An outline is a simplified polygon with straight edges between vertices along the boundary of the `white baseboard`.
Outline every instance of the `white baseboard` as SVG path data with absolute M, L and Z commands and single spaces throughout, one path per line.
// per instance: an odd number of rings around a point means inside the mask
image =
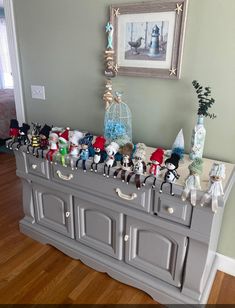
M 218 270 L 226 273 L 230 275 L 235 276 L 235 259 L 231 258 L 221 254 L 218 253 L 216 254 L 217 258 Z

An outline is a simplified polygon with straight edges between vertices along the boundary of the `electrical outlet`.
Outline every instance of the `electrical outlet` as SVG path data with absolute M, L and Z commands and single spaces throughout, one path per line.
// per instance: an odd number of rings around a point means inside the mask
M 31 94 L 33 99 L 38 99 L 45 100 L 45 88 L 44 86 L 32 85 L 31 86 Z

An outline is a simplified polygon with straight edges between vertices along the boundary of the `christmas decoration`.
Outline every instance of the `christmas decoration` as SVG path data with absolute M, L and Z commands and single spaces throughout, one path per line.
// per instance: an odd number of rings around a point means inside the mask
M 142 185 L 145 186 L 147 179 L 151 178 L 152 177 L 154 178 L 153 182 L 152 187 L 155 188 L 156 180 L 157 178 L 160 174 L 161 165 L 163 161 L 164 155 L 164 151 L 162 148 L 158 148 L 152 153 L 150 159 L 151 163 L 146 164 L 149 165 L 150 165 L 149 172 L 150 175 L 146 177 Z
M 82 167 L 84 172 L 86 172 L 87 171 L 86 166 L 86 162 L 89 158 L 90 154 L 90 149 L 92 145 L 93 135 L 92 135 L 89 133 L 87 133 L 84 137 L 79 140 L 79 144 L 81 145 L 81 150 L 79 152 L 79 157 L 76 162 L 76 169 L 78 168 L 78 164 L 81 159 L 82 161 Z
M 46 159 L 50 161 L 52 164 L 53 160 L 53 156 L 58 150 L 58 140 L 59 136 L 58 135 L 56 132 L 51 132 L 49 136 L 49 150 L 46 155 Z
M 23 145 L 27 145 L 31 142 L 30 141 L 28 137 L 28 132 L 30 128 L 30 125 L 26 124 L 28 123 L 24 123 L 23 122 L 22 127 L 19 128 L 19 132 L 18 143 L 16 149 L 16 150 L 20 150 L 18 149 Z
M 9 137 L 10 135 L 11 140 L 8 144 L 8 148 L 11 149 L 12 149 L 13 144 L 18 141 L 18 137 L 20 136 L 19 129 L 19 124 L 17 120 L 15 119 L 11 119 L 10 124 Z
M 39 133 L 40 137 L 40 147 L 36 149 L 36 157 L 39 157 L 39 150 L 41 150 L 41 158 L 45 157 L 43 156 L 44 150 L 47 150 L 49 145 L 49 141 L 48 140 L 50 132 L 52 128 L 53 127 L 51 127 L 46 124 L 45 124 L 42 129 L 41 129 Z
M 68 156 L 69 150 L 69 134 L 70 128 L 68 127 L 61 133 L 59 133 L 58 143 L 59 151 L 55 156 L 55 162 L 59 161 L 62 165 L 62 166 L 67 167 Z
M 95 153 L 93 159 L 93 161 L 91 165 L 91 171 L 95 170 L 93 171 L 97 172 L 98 170 L 98 164 L 103 163 L 104 161 L 105 144 L 106 140 L 103 136 L 98 136 L 100 137 L 96 137 L 96 139 L 93 145 L 93 146 Z
M 121 163 L 121 167 L 117 169 L 114 173 L 114 177 L 115 179 L 118 175 L 120 171 L 121 173 L 121 179 L 123 183 L 125 180 L 125 175 L 127 171 L 131 171 L 132 167 L 133 167 L 133 163 L 131 157 L 133 149 L 133 144 L 131 143 L 127 143 L 127 144 L 121 147 L 120 148 L 119 152 L 122 156 Z
M 120 92 L 115 92 L 116 96 L 114 100 L 111 105 L 105 113 L 104 128 L 104 135 L 108 143 L 112 142 L 119 138 L 125 138 L 127 142 L 132 142 L 132 125 L 131 118 L 132 118 L 130 109 L 129 108 L 122 100 L 122 93 Z
M 203 196 L 200 202 L 201 206 L 205 206 L 203 205 L 211 201 L 212 212 L 216 213 L 218 209 L 218 197 L 223 196 L 224 194 L 223 189 L 222 182 L 225 178 L 225 165 L 222 163 L 213 163 L 211 170 L 209 174 L 210 179 L 209 182 L 209 187 L 207 191 Z
M 182 8 L 183 4 L 178 4 L 177 2 L 176 7 L 175 11 L 176 11 L 179 16 L 180 12 L 183 12 L 183 9 Z
M 179 155 L 181 160 L 182 158 L 183 160 L 184 152 L 184 139 L 183 130 L 181 129 L 178 134 L 172 146 L 172 153 L 175 153 Z
M 74 168 L 74 158 L 78 158 L 80 149 L 79 148 L 79 140 L 84 137 L 84 133 L 77 130 L 73 130 L 75 131 L 69 132 L 71 133 L 69 137 L 70 146 L 69 149 L 70 160 L 70 164 L 72 171 Z
M 40 147 L 40 133 L 41 125 L 37 123 L 32 123 L 33 126 L 32 131 L 31 141 L 29 145 L 27 147 L 27 152 L 29 155 L 30 151 L 29 149 L 32 148 L 32 154 L 35 155 L 36 155 L 36 154 L 35 150 Z
M 133 167 L 133 171 L 128 174 L 127 179 L 127 183 L 128 185 L 133 175 L 135 175 L 135 179 L 136 188 L 139 190 L 141 186 L 140 183 L 140 176 L 144 174 L 146 171 L 147 167 L 145 161 L 146 149 L 146 145 L 142 143 L 138 143 L 136 146 L 136 150 L 134 154 Z
M 185 185 L 181 197 L 182 201 L 186 201 L 187 197 L 191 194 L 190 203 L 194 206 L 196 205 L 197 195 L 196 197 L 197 190 L 199 190 L 201 189 L 200 182 L 200 176 L 202 172 L 202 170 L 203 160 L 200 158 L 195 158 L 194 160 L 188 167 L 190 173 L 185 182 Z
M 196 126 L 194 128 L 191 143 L 191 149 L 189 157 L 193 160 L 194 158 L 199 157 L 197 158 L 202 158 L 203 154 L 204 144 L 205 140 L 206 132 L 204 125 L 204 117 L 208 117 L 212 119 L 216 118 L 216 115 L 213 113 L 209 113 L 207 109 L 211 108 L 215 101 L 211 96 L 211 91 L 210 87 L 207 87 L 203 88 L 195 79 L 192 83 L 194 88 L 195 88 L 199 103 L 199 106 L 197 114 L 198 114 L 198 118 Z
M 105 92 L 103 96 L 103 100 L 105 104 L 105 109 L 107 110 L 112 102 L 113 101 L 112 86 L 112 81 L 110 80 L 106 80 L 105 88 Z
M 116 166 L 115 154 L 117 153 L 119 149 L 119 145 L 117 143 L 113 142 L 111 142 L 105 149 L 107 156 L 104 166 L 103 176 L 107 176 L 105 177 L 109 178 L 110 172 L 110 168 Z
M 167 169 L 167 170 L 164 176 L 164 180 L 161 185 L 159 192 L 160 193 L 162 193 L 163 185 L 168 184 L 170 185 L 170 192 L 172 196 L 174 196 L 173 189 L 173 183 L 175 183 L 176 179 L 179 179 L 179 176 L 176 170 L 177 170 L 180 158 L 180 156 L 174 153 L 172 153 L 171 157 L 165 160 L 165 167 L 162 168 L 163 171 L 163 169 Z

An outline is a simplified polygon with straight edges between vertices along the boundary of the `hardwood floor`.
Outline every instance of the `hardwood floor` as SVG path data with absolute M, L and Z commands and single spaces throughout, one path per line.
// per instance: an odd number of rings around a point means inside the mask
M 19 232 L 18 223 L 23 216 L 21 195 L 21 184 L 20 179 L 15 176 L 15 160 L 13 155 L 0 153 L 0 254 L 0 304 L 12 304 L 16 303 L 21 304 L 82 304 L 157 304 L 147 294 L 142 291 L 126 285 L 114 280 L 104 273 L 98 273 L 80 262 L 72 259 L 49 245 L 43 245 L 25 236 Z M 216 278 L 212 289 L 208 303 L 213 304 L 235 304 L 235 277 L 230 276 L 221 272 L 217 272 Z

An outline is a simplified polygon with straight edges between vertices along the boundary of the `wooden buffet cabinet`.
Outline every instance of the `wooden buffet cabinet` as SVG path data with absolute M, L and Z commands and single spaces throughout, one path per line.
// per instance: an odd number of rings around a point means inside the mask
M 134 184 L 122 183 L 120 179 L 104 178 L 101 172 L 96 174 L 89 171 L 85 174 L 81 169 L 75 170 L 50 163 L 45 159 L 37 158 L 30 154 L 26 154 L 26 150 L 23 146 L 19 151 L 14 151 L 17 165 L 17 175 L 22 179 L 23 187 L 23 207 L 25 216 L 20 222 L 20 230 L 25 234 L 43 243 L 52 245 L 71 257 L 79 260 L 98 271 L 105 272 L 115 279 L 143 290 L 152 296 L 157 302 L 165 304 L 189 304 L 206 303 L 214 278 L 217 269 L 216 262 L 216 251 L 224 207 L 234 181 L 234 165 L 226 163 L 226 171 L 227 177 L 224 183 L 225 196 L 219 200 L 219 208 L 217 215 L 213 213 L 209 205 L 202 208 L 198 204 L 193 208 L 189 202 L 181 202 L 182 183 L 187 174 L 187 166 L 189 162 L 186 157 L 178 170 L 182 177 L 175 186 L 175 197 L 166 193 L 158 194 L 161 180 L 157 181 L 156 190 L 151 189 L 151 185 L 147 185 L 140 190 L 136 189 Z M 207 184 L 209 171 L 213 161 L 205 159 L 202 180 L 204 190 Z M 198 198 L 203 194 L 199 191 Z M 150 154 L 152 149 L 148 148 Z

